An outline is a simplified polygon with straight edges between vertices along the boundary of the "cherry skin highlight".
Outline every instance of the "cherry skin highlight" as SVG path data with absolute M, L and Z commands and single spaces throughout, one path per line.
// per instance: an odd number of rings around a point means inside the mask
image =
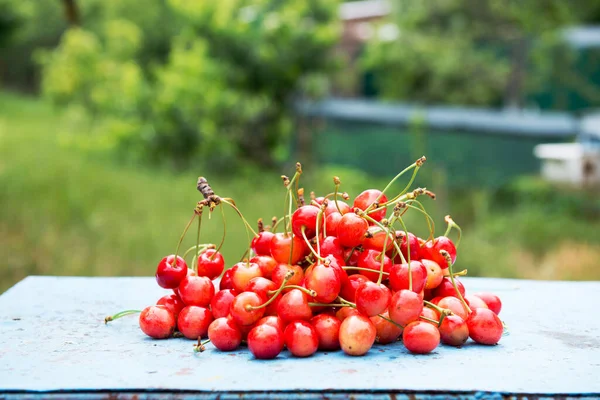
M 341 244 L 346 247 L 355 247 L 359 245 L 363 242 L 366 233 L 368 229 L 368 224 L 366 220 L 351 212 L 343 215 L 337 227 L 337 236 Z
M 271 279 L 272 273 L 275 268 L 278 264 L 276 260 L 270 256 L 254 256 L 248 262 L 257 264 L 264 278 Z
M 222 317 L 216 319 L 209 325 L 208 332 L 208 337 L 212 344 L 220 351 L 232 351 L 237 349 L 240 345 L 242 341 L 242 333 L 235 323 L 227 318 Z
M 251 247 L 257 256 L 271 256 L 271 251 L 270 247 L 271 245 L 271 241 L 274 235 L 272 232 L 264 231 L 257 234 L 259 235 L 254 237 L 251 243 Z
M 345 353 L 352 356 L 361 356 L 367 353 L 371 348 L 375 341 L 376 335 L 376 328 L 369 318 L 362 315 L 351 315 L 343 320 L 340 327 L 339 336 L 340 346 Z
M 457 347 L 464 345 L 469 337 L 469 330 L 467 324 L 464 319 L 457 315 L 450 315 L 445 317 L 439 327 L 440 336 L 442 343 Z
M 405 326 L 409 323 L 418 320 L 423 308 L 422 298 L 417 294 L 408 290 L 400 290 L 392 296 L 389 307 L 389 313 L 390 319 L 401 326 Z
M 471 339 L 480 344 L 490 345 L 494 345 L 498 343 L 503 333 L 503 326 L 501 321 L 497 315 L 492 310 L 484 308 L 475 308 L 466 321 Z
M 357 267 L 373 270 L 373 272 L 361 270 L 359 270 L 359 274 L 366 276 L 370 280 L 374 282 L 378 280 L 382 261 L 379 257 L 383 257 L 383 272 L 389 273 L 392 266 L 391 259 L 384 254 L 378 251 L 368 249 L 362 252 L 359 256 L 357 260 Z
M 320 262 L 313 266 L 311 272 L 305 276 L 305 284 L 307 289 L 316 291 L 315 301 L 322 303 L 331 303 L 337 298 L 341 289 L 341 282 L 337 271 L 333 267 L 325 265 Z
M 369 317 L 371 317 L 386 311 L 390 303 L 391 297 L 391 291 L 384 285 L 368 281 L 362 283 L 358 288 L 355 295 L 356 303 L 356 307 L 359 312 Z
M 207 335 L 209 326 L 214 319 L 212 314 L 207 308 L 195 306 L 188 306 L 183 309 L 179 315 L 177 322 L 178 329 L 186 338 L 196 340 L 200 337 L 204 337 Z
M 158 284 L 161 287 L 169 289 L 173 289 L 178 287 L 180 283 L 187 275 L 188 268 L 186 263 L 182 257 L 178 256 L 175 263 L 175 255 L 170 255 L 163 258 L 158 264 L 155 277 Z
M 426 354 L 431 352 L 439 345 L 440 339 L 440 334 L 437 328 L 431 324 L 423 321 L 416 321 L 409 324 L 404 328 L 403 335 L 403 342 L 405 346 L 410 352 L 420 354 Z
M 229 289 L 233 289 L 232 272 L 231 268 L 225 271 L 219 282 L 219 290 Z
M 231 268 L 232 272 L 232 280 L 233 286 L 236 291 L 240 293 L 247 290 L 248 283 L 254 278 L 258 277 L 262 277 L 262 272 L 258 265 L 254 263 L 239 262 Z
M 287 325 L 284 332 L 284 341 L 286 346 L 291 353 L 293 355 L 297 357 L 307 357 L 313 354 L 317 351 L 319 343 L 318 339 L 318 335 L 314 327 L 309 323 L 305 321 L 294 321 Z
M 380 204 L 387 202 L 387 198 L 384 194 L 383 196 L 381 191 L 374 189 L 370 189 L 364 191 L 356 197 L 353 204 L 355 208 L 358 208 L 364 211 L 376 201 Z M 377 221 L 381 221 L 385 217 L 386 213 L 386 208 L 369 214 L 370 217 Z M 376 209 L 373 206 L 372 209 Z
M 256 293 L 252 292 L 243 292 L 236 296 L 231 303 L 230 314 L 235 322 L 239 325 L 251 325 L 260 319 L 265 314 L 265 307 L 257 308 L 253 308 L 261 305 L 264 303 L 264 299 Z
M 208 277 L 192 276 L 187 276 L 180 284 L 179 289 L 180 297 L 186 305 L 194 305 L 203 307 L 207 307 L 210 303 L 215 293 L 215 289 L 213 283 Z
M 319 211 L 320 211 L 318 207 L 311 205 L 300 206 L 292 215 L 291 220 L 291 226 L 293 234 L 302 239 L 302 232 L 304 229 L 304 233 L 309 240 L 316 236 L 317 218 Z M 324 213 L 320 218 L 319 231 L 322 232 L 323 221 L 325 217 Z
M 308 296 L 303 292 L 298 289 L 291 289 L 288 293 L 284 294 L 278 304 L 277 309 L 278 316 L 285 322 L 288 323 L 297 320 L 310 320 L 313 315 L 312 311 L 308 303 Z
M 162 297 L 157 301 L 156 305 L 161 305 L 167 308 L 173 315 L 176 321 L 178 316 L 181 311 L 185 306 L 185 304 L 177 294 L 169 294 L 171 295 L 166 295 Z
M 197 265 L 197 276 L 205 276 L 212 280 L 215 279 L 221 275 L 224 269 L 224 265 L 225 265 L 223 257 L 220 253 L 213 249 L 209 249 L 204 252 L 198 256 Z
M 409 271 L 408 264 L 395 264 L 391 266 L 390 271 L 389 280 L 391 289 L 395 291 L 404 290 L 408 290 L 410 282 L 409 279 Z M 412 291 L 419 293 L 424 289 L 427 281 L 427 268 L 419 261 L 411 261 L 410 265 L 411 269 L 410 274 L 412 278 Z
M 318 346 L 319 350 L 327 351 L 331 351 L 340 349 L 339 337 L 339 333 L 341 322 L 338 318 L 332 315 L 324 314 L 320 314 L 311 318 L 310 322 L 314 327 L 318 337 Z
M 159 305 L 157 306 L 150 306 L 145 308 L 141 313 L 139 319 L 139 325 L 142 331 L 147 335 L 155 339 L 166 339 L 172 335 L 176 326 L 176 321 L 172 313 L 164 306 Z
M 287 263 L 296 264 L 306 256 L 308 252 L 307 246 L 303 238 L 298 236 L 294 236 L 290 234 L 278 233 L 273 236 L 270 247 L 272 257 L 279 263 Z
M 210 306 L 211 311 L 215 319 L 228 316 L 230 312 L 231 303 L 237 294 L 234 289 L 224 289 L 216 293 L 211 301 Z
M 498 315 L 499 315 L 500 311 L 501 311 L 502 305 L 501 301 L 499 297 L 491 293 L 485 292 L 478 292 L 480 293 L 475 293 L 475 296 L 479 297 L 481 299 L 487 304 L 488 308 Z
M 248 334 L 247 341 L 250 352 L 258 359 L 274 359 L 284 349 L 284 335 L 281 330 L 268 324 L 262 324 L 252 328 Z

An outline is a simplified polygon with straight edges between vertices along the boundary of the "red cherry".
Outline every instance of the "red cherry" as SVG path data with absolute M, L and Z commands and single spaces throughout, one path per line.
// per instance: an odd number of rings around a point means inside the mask
M 400 325 L 405 326 L 409 323 L 418 320 L 423 308 L 422 298 L 417 294 L 408 290 L 400 290 L 392 296 L 389 307 L 389 315 L 391 320 Z
M 256 293 L 263 297 L 265 301 L 269 299 L 268 292 L 276 290 L 279 288 L 271 280 L 261 277 L 257 277 L 252 279 L 251 279 L 247 286 L 247 291 L 255 292 Z
M 298 289 L 293 289 L 282 296 L 278 304 L 277 309 L 278 316 L 285 322 L 288 323 L 295 320 L 309 320 L 313 316 L 312 311 L 308 303 L 308 297 L 305 293 Z
M 339 213 L 342 215 L 347 213 L 351 211 L 351 207 L 346 203 L 340 200 L 329 199 L 328 202 L 327 206 L 325 210 L 325 215 L 327 216 L 332 214 L 333 213 Z M 337 203 L 337 208 L 336 205 L 336 201 Z
M 375 342 L 376 335 L 377 331 L 370 319 L 362 315 L 351 315 L 344 319 L 340 325 L 339 338 L 341 348 L 346 354 L 354 356 L 361 356 L 367 353 Z
M 316 291 L 315 301 L 322 303 L 332 303 L 338 296 L 341 289 L 341 281 L 339 276 L 339 272 L 336 271 L 334 267 L 325 265 L 319 261 L 317 264 L 313 266 L 311 272 L 306 274 L 305 279 L 305 285 L 307 289 Z
M 435 262 L 427 259 L 423 259 L 419 261 L 425 266 L 427 272 L 427 276 L 426 280 L 425 289 L 434 289 L 439 286 L 443 278 L 442 268 Z
M 235 290 L 240 293 L 247 290 L 247 286 L 251 279 L 262 276 L 262 273 L 258 265 L 258 264 L 246 262 L 239 262 L 232 267 L 232 279 L 233 285 Z
M 344 250 L 344 255 L 343 259 L 346 260 L 345 264 L 349 266 L 357 266 L 358 259 L 362 253 L 363 252 L 358 249 L 353 249 L 349 248 Z
M 389 273 L 392 266 L 391 259 L 384 254 L 378 251 L 368 249 L 362 252 L 359 256 L 357 260 L 357 266 L 361 268 L 371 269 L 374 272 L 370 272 L 362 270 L 359 271 L 360 274 L 366 276 L 369 280 L 373 281 L 377 281 L 379 277 L 379 273 L 381 266 L 382 261 L 379 257 L 383 257 L 383 271 Z
M 322 257 L 326 257 L 329 255 L 339 258 L 344 259 L 344 250 L 338 238 L 334 236 L 327 236 L 327 237 L 320 239 L 320 249 Z
M 187 306 L 180 313 L 177 321 L 177 325 L 180 332 L 188 339 L 196 340 L 200 337 L 205 337 L 207 334 L 209 326 L 213 320 L 213 316 L 207 308 L 195 306 Z
M 421 316 L 426 317 L 439 322 L 440 316 L 438 312 L 433 309 L 427 307 L 423 307 L 423 309 L 421 313 Z M 434 325 L 437 326 L 437 323 Z M 428 322 L 430 321 L 426 321 L 424 322 Z
M 169 289 L 177 288 L 181 281 L 186 277 L 188 269 L 187 265 L 183 258 L 178 255 L 175 263 L 175 255 L 170 255 L 163 258 L 158 264 L 156 272 L 156 279 L 159 286 Z
M 270 256 L 256 256 L 249 259 L 250 263 L 254 263 L 258 265 L 262 273 L 262 276 L 268 279 L 271 279 L 272 273 L 275 268 L 278 264 L 276 260 Z
M 465 309 L 462 303 L 458 298 L 452 296 L 448 296 L 443 298 L 439 301 L 437 305 L 442 308 L 449 309 L 455 314 L 458 315 L 465 320 L 468 318 L 468 313 Z
M 280 233 L 276 233 L 272 238 L 270 247 L 272 256 L 278 263 L 287 263 L 296 264 L 306 256 L 308 251 L 307 245 L 302 237 L 294 236 L 290 234 Z M 291 259 L 289 258 L 291 253 Z
M 470 308 L 489 308 L 487 304 L 480 298 L 474 295 L 468 294 L 464 296 L 465 301 L 466 301 Z
M 282 319 L 277 316 L 265 316 L 255 323 L 254 326 L 256 326 L 262 324 L 267 324 L 279 329 L 283 332 L 284 331 L 286 326 Z
M 219 288 L 220 290 L 229 289 L 233 289 L 232 272 L 231 268 L 225 271 L 219 282 Z
M 164 306 L 150 306 L 145 308 L 141 313 L 139 319 L 139 324 L 142 331 L 147 335 L 155 339 L 164 339 L 170 337 L 174 331 L 176 326 L 176 321 L 172 313 Z
M 410 352 L 420 354 L 424 354 L 429 353 L 435 349 L 439 345 L 440 339 L 440 334 L 437 328 L 431 324 L 423 321 L 416 321 L 409 324 L 404 328 L 403 335 L 403 343 Z
M 472 311 L 467 320 L 467 323 L 470 337 L 477 343 L 488 345 L 494 345 L 498 343 L 501 338 L 503 331 L 503 326 L 501 321 L 497 315 L 492 310 L 484 308 L 477 308 Z
M 475 293 L 475 296 L 479 297 L 481 299 L 487 304 L 488 308 L 498 315 L 499 315 L 500 311 L 501 311 L 502 305 L 501 301 L 499 297 L 493 294 L 486 292 L 478 292 L 480 293 Z
M 445 269 L 449 267 L 444 257 L 440 253 L 441 250 L 446 250 L 449 254 L 451 258 L 453 265 L 456 259 L 456 249 L 452 241 L 448 238 L 444 236 L 441 236 L 432 241 L 427 241 L 421 249 L 420 251 L 422 258 L 426 258 L 437 262 L 442 269 Z
M 169 294 L 171 295 L 166 295 L 162 297 L 157 301 L 156 305 L 165 306 L 173 315 L 176 321 L 180 312 L 185 306 L 185 304 L 177 294 Z
M 370 317 L 374 316 L 383 312 L 388 308 L 391 297 L 391 291 L 384 285 L 368 281 L 360 284 L 356 292 L 356 307 L 358 311 Z
M 204 252 L 198 257 L 197 270 L 197 275 L 209 277 L 210 279 L 214 279 L 220 276 L 223 272 L 225 263 L 223 257 L 220 253 L 213 249 L 209 249 Z
M 370 318 L 375 326 L 377 334 L 376 335 L 378 343 L 383 344 L 387 344 L 395 342 L 399 338 L 403 331 L 403 329 L 397 325 L 392 323 L 387 320 L 376 315 Z M 383 317 L 389 318 L 389 314 L 386 310 L 386 312 L 382 313 Z
M 264 303 L 264 299 L 259 295 L 253 292 L 244 292 L 237 295 L 232 301 L 230 311 L 231 316 L 238 325 L 250 325 L 261 319 L 265 312 L 265 307 L 254 308 Z
M 343 215 L 337 227 L 337 236 L 341 244 L 346 247 L 355 247 L 361 244 L 365 237 L 365 235 L 368 229 L 368 224 L 366 220 L 351 212 Z
M 207 277 L 193 276 L 188 276 L 180 283 L 179 290 L 180 296 L 186 305 L 194 305 L 203 307 L 207 307 L 210 303 L 215 293 L 215 289 L 211 280 Z
M 208 331 L 208 337 L 213 345 L 219 350 L 224 351 L 230 351 L 235 350 L 240 346 L 242 339 L 242 334 L 238 326 L 231 320 L 224 317 L 215 319 L 209 326 Z
M 291 226 L 293 234 L 300 238 L 303 238 L 302 231 L 304 228 L 304 233 L 309 240 L 316 236 L 317 218 L 319 211 L 318 207 L 311 205 L 300 206 L 292 215 L 291 220 Z M 323 214 L 320 218 L 319 231 L 322 232 L 322 226 L 324 218 Z
M 335 316 L 323 313 L 313 317 L 310 321 L 316 331 L 318 337 L 319 349 L 325 351 L 330 351 L 340 349 L 339 336 L 339 330 L 342 322 Z
M 317 350 L 319 345 L 317 332 L 311 324 L 305 321 L 293 321 L 285 327 L 284 336 L 284 341 L 286 346 L 293 356 L 300 357 L 306 357 L 314 354 Z
M 389 271 L 389 279 L 391 290 L 397 291 L 405 289 L 409 289 L 409 275 L 408 264 L 393 264 Z M 427 268 L 419 261 L 411 261 L 412 290 L 416 293 L 420 293 L 425 287 L 427 279 Z
M 270 256 L 271 254 L 270 245 L 271 247 L 271 241 L 274 235 L 272 232 L 264 231 L 257 234 L 259 235 L 254 237 L 251 243 L 251 246 L 256 255 L 263 256 Z
M 455 290 L 452 284 L 452 280 L 448 277 L 444 277 L 441 282 L 439 286 L 435 289 L 433 293 L 435 297 L 442 297 L 452 296 L 456 297 L 457 295 Z M 463 285 L 458 278 L 454 278 L 460 293 L 464 296 L 465 294 L 465 289 Z
M 325 231 L 327 235 L 333 236 L 337 236 L 338 234 L 338 228 L 339 224 L 342 219 L 342 215 L 338 212 L 334 212 L 328 215 L 327 215 L 325 219 L 324 230 Z
M 304 278 L 304 271 L 300 266 L 296 265 L 290 265 L 282 263 L 277 265 L 277 266 L 273 271 L 271 279 L 275 284 L 278 289 L 281 285 L 287 273 L 291 270 L 295 273 L 289 281 L 288 279 L 287 285 L 299 285 L 303 282 Z
M 360 209 L 364 211 L 372 204 L 376 201 L 380 204 L 387 202 L 387 198 L 381 191 L 374 189 L 370 189 L 364 191 L 355 198 L 354 203 L 354 207 Z M 386 213 L 386 209 L 385 208 L 381 210 L 368 215 L 377 221 L 381 221 L 385 217 Z
M 343 284 L 340 293 L 341 297 L 351 302 L 355 302 L 356 297 L 356 291 L 361 283 L 370 280 L 365 276 L 360 274 L 356 274 L 348 277 L 347 283 Z
M 408 257 L 409 253 L 408 248 L 410 244 L 410 257 L 411 261 L 415 260 L 416 262 L 422 258 L 420 254 L 420 245 L 418 237 L 408 231 L 408 242 L 406 238 L 406 233 L 403 231 L 396 231 L 396 239 L 400 246 L 400 250 L 405 259 L 408 261 Z M 396 255 L 394 262 L 399 264 L 403 262 L 400 255 Z
M 284 335 L 281 330 L 268 324 L 261 324 L 252 328 L 248 334 L 247 341 L 250 352 L 258 359 L 273 359 L 284 349 Z
M 234 289 L 224 289 L 216 293 L 211 301 L 210 306 L 214 318 L 218 318 L 227 317 L 230 312 L 231 303 L 237 294 Z
M 196 272 L 193 269 L 189 268 L 188 269 L 186 277 L 193 276 L 197 276 Z M 172 289 L 174 293 L 175 294 L 180 297 L 179 288 L 180 287 L 177 287 Z
M 379 252 L 383 251 L 384 243 L 386 247 L 386 252 L 391 251 L 394 246 L 393 244 L 394 238 L 392 237 L 379 227 L 377 226 L 369 226 L 367 234 L 362 244 L 365 249 L 370 249 L 375 250 Z M 387 237 L 387 243 L 386 240 L 386 235 Z
M 469 330 L 466 322 L 459 315 L 448 315 L 443 320 L 439 327 L 439 330 L 442 343 L 453 346 L 460 347 L 466 342 L 469 337 Z

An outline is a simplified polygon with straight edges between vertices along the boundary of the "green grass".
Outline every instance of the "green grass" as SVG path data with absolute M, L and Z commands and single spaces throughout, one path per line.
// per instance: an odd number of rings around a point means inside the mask
M 40 100 L 0 92 L 0 260 L 0 293 L 29 274 L 76 275 L 152 275 L 160 257 L 174 252 L 179 236 L 200 196 L 195 187 L 198 175 L 206 175 L 217 193 L 234 199 L 252 224 L 260 217 L 268 220 L 274 215 L 282 215 L 284 193 L 279 175 L 294 170 L 265 172 L 252 170 L 236 172 L 235 177 L 224 177 L 202 167 L 182 173 L 163 169 L 119 164 L 112 159 L 64 145 L 64 126 L 59 112 Z M 442 216 L 450 210 L 458 222 L 464 221 L 465 233 L 457 267 L 478 275 L 556 279 L 600 279 L 600 224 L 597 215 L 574 215 L 582 206 L 571 201 L 574 196 L 568 191 L 559 198 L 556 191 L 542 192 L 541 198 L 519 198 L 496 204 L 497 195 L 486 192 L 449 193 L 443 188 L 439 188 L 437 203 L 428 202 L 438 222 L 438 232 L 443 232 Z M 307 190 L 330 191 L 332 175 L 342 177 L 344 190 L 353 195 L 368 187 L 383 187 L 385 179 L 375 179 L 354 170 L 335 167 L 307 169 L 305 183 Z M 248 242 L 243 225 L 232 211 L 226 210 L 227 238 L 223 251 L 228 266 L 233 265 L 243 254 Z M 222 233 L 221 215 L 217 211 L 210 220 L 204 219 L 202 230 L 202 241 L 219 243 Z M 427 234 L 419 214 L 408 217 L 408 222 L 421 235 Z M 195 239 L 195 224 L 183 247 L 191 246 Z M 563 207 L 564 199 L 569 200 L 568 207 Z

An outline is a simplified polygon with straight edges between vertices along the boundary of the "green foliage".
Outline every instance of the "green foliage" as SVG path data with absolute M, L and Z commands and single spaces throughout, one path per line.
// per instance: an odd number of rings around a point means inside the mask
M 503 102 L 522 104 L 524 95 L 540 87 L 551 75 L 554 60 L 569 57 L 568 48 L 557 46 L 560 28 L 584 20 L 588 12 L 597 9 L 598 1 L 573 4 L 559 0 L 508 1 L 500 0 L 441 0 L 419 1 L 401 0 L 394 3 L 396 7 L 392 17 L 369 45 L 363 61 L 366 68 L 375 74 L 380 94 L 385 98 L 436 103 L 443 103 L 483 105 L 498 105 Z M 398 35 L 385 35 L 386 30 Z
M 146 3 L 110 1 L 94 5 L 100 11 L 98 19 L 81 29 L 71 29 L 64 34 L 58 48 L 39 57 L 44 67 L 42 91 L 56 103 L 69 106 L 73 127 L 92 133 L 78 140 L 89 147 L 116 148 L 128 157 L 183 166 L 200 157 L 219 167 L 231 166 L 238 159 L 274 166 L 278 154 L 285 154 L 286 142 L 293 124 L 291 103 L 297 95 L 308 95 L 315 81 L 322 82 L 333 68 L 331 50 L 337 39 L 336 1 L 319 0 L 299 2 L 269 0 L 204 2 L 164 1 L 156 0 L 174 20 L 166 22 L 163 13 L 142 13 L 143 17 L 136 16 L 133 11 L 148 8 Z M 161 34 L 157 35 L 153 27 L 166 25 Z M 167 49 L 163 58 L 158 49 Z

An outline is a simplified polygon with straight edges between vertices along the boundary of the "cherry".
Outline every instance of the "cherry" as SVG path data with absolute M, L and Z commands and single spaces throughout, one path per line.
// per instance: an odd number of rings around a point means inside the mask
M 193 276 L 197 276 L 197 274 L 193 269 L 189 268 L 188 269 L 186 277 Z M 174 293 L 175 294 L 180 297 L 181 297 L 179 291 L 179 287 L 177 287 L 172 289 Z
M 299 285 L 303 282 L 304 278 L 304 271 L 300 266 L 296 265 L 290 265 L 282 263 L 277 265 L 277 266 L 273 271 L 271 280 L 275 283 L 276 287 L 280 287 L 287 273 L 291 270 L 295 273 L 294 274 L 291 279 L 288 280 L 287 285 Z
M 305 293 L 298 289 L 292 289 L 281 297 L 277 307 L 277 312 L 279 316 L 284 322 L 288 323 L 295 320 L 309 320 L 313 316 L 312 311 L 308 303 L 308 297 Z
M 396 231 L 396 240 L 399 244 L 400 250 L 402 254 L 407 261 L 409 257 L 408 246 L 410 243 L 410 260 L 413 261 L 413 260 L 417 261 L 421 259 L 420 252 L 420 245 L 419 238 L 410 232 L 408 232 L 408 242 L 407 240 L 405 231 L 399 231 Z M 398 264 L 402 263 L 402 258 L 397 254 L 393 261 Z
M 270 246 L 272 256 L 278 263 L 287 263 L 296 264 L 306 256 L 308 249 L 304 239 L 300 236 L 294 236 L 290 234 L 280 233 L 276 233 L 272 238 Z
M 186 277 L 188 268 L 186 263 L 182 257 L 178 256 L 175 263 L 175 255 L 170 255 L 163 258 L 158 264 L 156 272 L 156 278 L 158 285 L 164 288 L 171 289 L 177 288 L 182 280 Z
M 255 323 L 254 326 L 256 326 L 262 324 L 267 324 L 279 329 L 283 332 L 284 331 L 286 326 L 282 319 L 277 316 L 265 316 Z
M 265 301 L 269 299 L 268 292 L 277 290 L 278 286 L 270 280 L 262 277 L 257 277 L 250 280 L 247 286 L 247 291 L 255 292 L 263 297 Z
M 358 249 L 353 249 L 349 248 L 344 250 L 344 256 L 345 264 L 349 266 L 357 266 L 358 259 L 361 255 L 362 251 Z
M 421 313 L 421 316 L 426 317 L 435 321 L 439 321 L 440 317 L 440 314 L 435 310 L 427 307 L 423 307 L 423 309 Z M 428 322 L 430 321 L 425 321 Z
M 258 265 L 254 263 L 239 262 L 232 267 L 232 280 L 234 288 L 237 292 L 242 292 L 247 290 L 247 287 L 250 280 L 257 277 L 262 277 L 262 273 Z
M 259 235 L 254 237 L 251 243 L 251 247 L 254 251 L 256 255 L 263 256 L 271 256 L 271 241 L 274 235 L 272 232 L 264 231 L 257 234 Z
M 376 329 L 377 335 L 376 333 L 377 342 L 381 344 L 387 344 L 395 342 L 399 338 L 403 331 L 401 327 L 377 315 L 370 318 L 374 325 Z M 384 318 L 389 318 L 389 314 L 387 311 L 381 314 Z
M 380 204 L 387 202 L 387 198 L 384 194 L 383 196 L 381 191 L 374 189 L 370 189 L 364 191 L 355 198 L 354 203 L 354 207 L 358 208 L 364 211 L 376 201 Z M 384 208 L 368 215 L 377 221 L 381 221 L 385 217 L 386 213 L 386 209 Z M 375 207 L 370 208 L 375 210 Z
M 197 306 L 186 306 L 179 315 L 177 322 L 178 329 L 186 338 L 196 340 L 200 337 L 205 337 L 207 334 L 209 325 L 211 324 L 214 318 L 210 311 L 206 308 Z
M 365 235 L 368 229 L 368 225 L 367 221 L 356 214 L 352 212 L 350 212 L 343 215 L 337 227 L 337 236 L 341 244 L 346 247 L 355 247 L 361 244 L 365 237 Z
M 162 297 L 157 301 L 156 305 L 165 306 L 173 315 L 176 321 L 180 312 L 185 306 L 185 304 L 177 294 L 169 294 L 171 295 L 166 295 Z
M 180 283 L 179 288 L 180 297 L 186 305 L 194 305 L 203 307 L 207 307 L 210 303 L 215 293 L 215 289 L 213 283 L 208 277 L 192 276 L 188 276 Z
M 359 273 L 365 276 L 372 281 L 377 281 L 379 277 L 379 273 L 381 266 L 382 261 L 380 257 L 383 257 L 383 264 L 384 262 L 383 271 L 386 272 L 390 272 L 390 268 L 392 267 L 392 263 L 389 257 L 388 258 L 385 254 L 378 251 L 368 249 L 362 252 L 359 256 L 357 260 L 357 266 L 361 268 L 371 269 L 374 272 L 371 272 L 360 270 Z
M 366 276 L 359 274 L 350 275 L 345 283 L 342 285 L 340 293 L 341 297 L 351 302 L 355 302 L 356 291 L 361 283 L 370 280 Z
M 319 262 L 313 266 L 310 272 L 305 275 L 305 285 L 307 289 L 316 291 L 315 301 L 322 303 L 330 303 L 338 297 L 341 287 L 340 272 L 336 271 L 334 267 Z
M 443 299 L 443 297 L 440 297 L 439 296 L 431 298 L 432 299 L 428 301 L 436 305 L 440 302 L 439 301 Z
M 501 311 L 502 305 L 501 301 L 499 297 L 493 294 L 486 292 L 478 292 L 480 293 L 475 293 L 475 296 L 479 297 L 481 299 L 487 304 L 488 308 L 498 315 L 499 315 L 500 311 Z
M 314 327 L 318 337 L 319 350 L 328 351 L 337 350 L 340 348 L 339 337 L 339 333 L 341 322 L 336 316 L 323 313 L 311 318 L 310 322 Z M 343 308 L 349 308 L 348 306 Z
M 352 210 L 350 206 L 346 203 L 343 201 L 339 200 L 329 199 L 327 205 L 325 209 L 325 215 L 327 216 L 332 214 L 333 213 L 339 213 L 342 215 L 347 213 L 351 211 Z M 336 201 L 337 203 L 337 208 L 336 205 Z M 322 201 L 321 203 L 318 204 L 322 204 Z M 338 209 L 339 206 L 339 211 Z
M 264 299 L 256 293 L 252 292 L 242 292 L 235 297 L 231 303 L 230 314 L 234 321 L 239 325 L 250 325 L 259 320 L 264 315 L 265 311 L 265 307 L 256 308 L 264 303 Z
M 458 298 L 451 296 L 447 296 L 440 300 L 437 305 L 442 308 L 449 309 L 455 314 L 459 316 L 465 320 L 468 318 L 468 313 L 465 309 L 462 303 Z
M 219 288 L 220 290 L 229 289 L 233 289 L 232 272 L 231 268 L 225 271 L 219 282 Z
M 176 321 L 173 315 L 165 306 L 159 305 L 146 307 L 141 313 L 139 319 L 139 324 L 142 331 L 147 335 L 155 339 L 164 339 L 170 337 L 174 332 L 176 325 Z
M 247 337 L 247 342 L 250 352 L 258 359 L 274 359 L 284 349 L 284 335 L 281 330 L 268 324 L 260 324 L 251 329 Z
M 439 345 L 440 339 L 440 334 L 437 328 L 431 324 L 423 321 L 410 322 L 404 329 L 403 334 L 403 341 L 406 348 L 412 353 L 423 354 L 429 353 L 435 349 Z
M 469 330 L 467 324 L 464 319 L 457 315 L 448 315 L 443 320 L 439 327 L 439 330 L 442 343 L 453 346 L 460 347 L 466 342 L 469 337 Z
M 439 286 L 435 289 L 433 293 L 435 297 L 445 297 L 450 296 L 457 297 L 456 291 L 453 286 L 451 278 L 445 276 Z M 465 292 L 464 285 L 460 282 L 458 278 L 455 278 L 455 282 L 457 286 L 458 290 L 464 298 Z
M 409 289 L 409 273 L 408 264 L 393 264 L 389 271 L 389 282 L 392 290 L 397 291 L 405 289 Z M 427 279 L 427 268 L 419 261 L 411 261 L 412 291 L 419 293 L 424 289 Z
M 503 333 L 503 325 L 500 319 L 492 310 L 484 308 L 474 308 L 466 321 L 468 328 L 470 337 L 477 343 L 488 345 L 494 345 L 498 343 Z
M 425 289 L 434 289 L 439 286 L 442 281 L 443 275 L 441 267 L 434 261 L 429 260 L 425 259 L 421 259 L 420 261 L 425 267 L 427 271 L 427 276 L 426 280 Z
M 319 211 L 320 211 L 318 207 L 311 205 L 300 206 L 292 215 L 291 220 L 291 227 L 293 234 L 302 239 L 302 231 L 304 228 L 304 233 L 309 240 L 316 236 L 317 218 Z M 322 232 L 322 227 L 324 216 L 320 216 L 320 220 L 319 231 Z
M 325 220 L 324 229 L 326 229 L 326 234 L 328 235 L 337 236 L 338 234 L 338 230 L 339 224 L 342 219 L 342 215 L 338 212 L 334 212 L 326 216 Z
M 219 318 L 226 317 L 230 312 L 231 303 L 237 294 L 234 289 L 224 289 L 216 293 L 212 299 L 210 304 L 210 308 L 214 318 Z
M 314 327 L 309 323 L 305 321 L 293 321 L 285 327 L 284 336 L 284 341 L 286 346 L 293 356 L 300 357 L 306 357 L 315 353 L 319 347 L 318 335 Z
M 473 295 L 468 294 L 464 296 L 465 301 L 466 301 L 470 308 L 489 308 L 487 304 L 480 298 L 474 295 Z
M 197 261 L 197 276 L 205 276 L 212 280 L 220 276 L 223 272 L 225 263 L 222 255 L 217 251 L 213 249 L 208 249 L 199 256 Z
M 242 334 L 239 327 L 231 320 L 224 317 L 216 318 L 209 326 L 208 331 L 208 337 L 211 342 L 218 350 L 225 351 L 230 351 L 235 350 L 240 346 L 242 339 Z
M 322 257 L 326 257 L 330 255 L 335 256 L 333 257 L 344 259 L 344 249 L 340 242 L 338 238 L 334 236 L 329 236 L 320 239 L 320 249 Z
M 272 273 L 275 268 L 278 264 L 276 260 L 270 256 L 254 256 L 248 262 L 257 264 L 261 270 L 262 276 L 268 279 L 271 279 Z
M 383 312 L 388 308 L 391 297 L 391 291 L 384 285 L 368 281 L 360 284 L 356 292 L 356 307 L 358 311 L 370 317 L 374 316 Z
M 385 251 L 387 252 L 392 250 L 394 246 L 393 244 L 394 238 L 389 235 L 386 231 L 377 226 L 370 226 L 368 229 L 367 234 L 362 244 L 365 249 L 370 249 L 375 250 L 380 252 L 383 251 L 384 243 L 386 247 Z M 386 235 L 387 237 L 387 243 L 386 240 Z
M 409 323 L 418 320 L 423 308 L 422 298 L 417 294 L 408 290 L 400 290 L 392 296 L 389 307 L 389 315 L 391 320 L 400 325 L 405 326 Z
M 362 315 L 356 308 L 350 307 L 342 307 L 336 312 L 335 316 L 342 322 L 348 317 L 352 315 Z
M 377 331 L 370 319 L 362 315 L 351 315 L 344 319 L 340 326 L 339 337 L 340 345 L 344 353 L 353 356 L 361 356 L 367 353 L 375 342 L 376 335 Z
M 420 251 L 422 258 L 426 258 L 435 261 L 443 270 L 449 267 L 444 257 L 440 253 L 441 250 L 446 250 L 449 254 L 451 258 L 453 265 L 456 259 L 456 249 L 452 241 L 448 238 L 444 236 L 440 236 L 432 241 L 427 241 L 421 249 Z

